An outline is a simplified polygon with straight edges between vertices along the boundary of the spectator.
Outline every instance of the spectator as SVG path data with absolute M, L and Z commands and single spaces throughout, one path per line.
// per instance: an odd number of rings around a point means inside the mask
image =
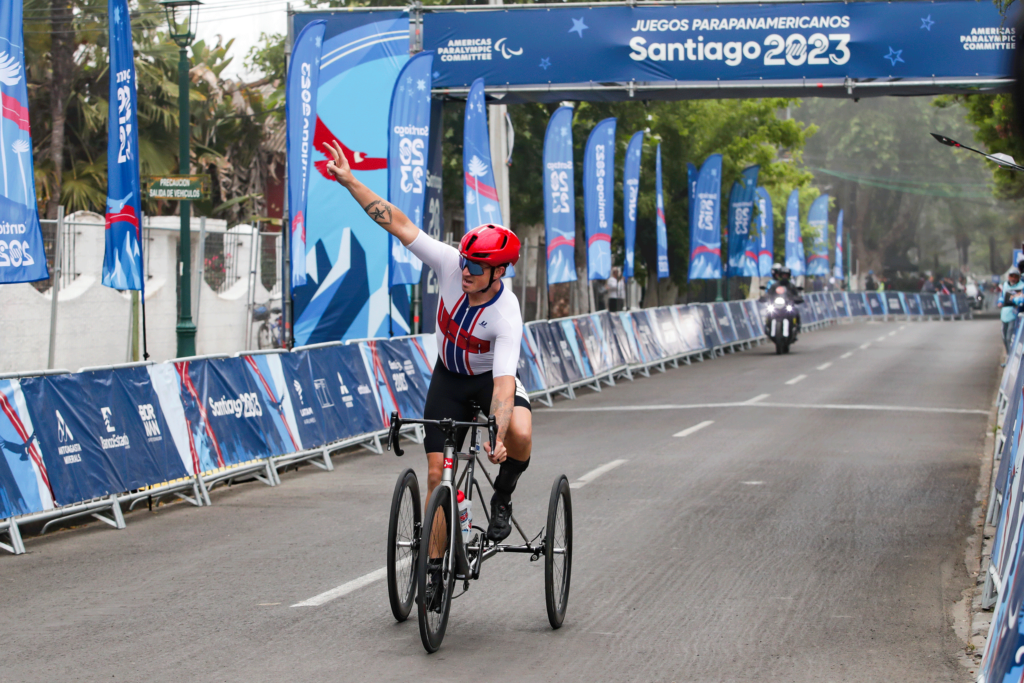
M 865 290 L 870 292 L 871 291 L 876 291 L 877 287 L 877 284 L 875 280 L 873 270 L 869 270 L 865 282 Z
M 1007 275 L 1007 282 L 1002 285 L 1000 299 L 1000 317 L 1002 324 L 1002 331 L 1005 350 L 1009 354 L 1015 336 L 1019 309 L 1024 302 L 1024 283 L 1021 283 L 1021 272 L 1015 267 L 1011 267 Z
M 885 279 L 883 276 L 879 276 L 877 284 L 877 292 L 881 293 L 885 291 Z
M 622 276 L 620 268 L 616 267 L 611 270 L 611 276 L 605 281 L 605 293 L 608 305 L 608 310 L 614 312 L 623 310 L 625 294 L 625 280 Z
M 923 284 L 920 291 L 923 293 L 936 293 L 935 279 L 933 274 L 929 273 L 926 280 Z

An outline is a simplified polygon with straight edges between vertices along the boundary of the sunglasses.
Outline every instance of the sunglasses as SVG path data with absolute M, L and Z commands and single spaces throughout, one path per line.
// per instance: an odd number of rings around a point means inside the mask
M 463 256 L 460 256 L 460 269 L 468 269 L 471 276 L 479 276 L 484 274 L 484 268 L 483 264 L 470 260 Z

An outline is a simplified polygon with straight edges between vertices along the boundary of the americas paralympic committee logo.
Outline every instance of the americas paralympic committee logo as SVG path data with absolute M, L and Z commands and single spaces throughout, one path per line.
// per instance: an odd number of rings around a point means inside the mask
M 507 60 L 521 55 L 525 52 L 522 47 L 512 48 L 507 45 L 507 37 L 502 37 L 493 42 L 491 38 L 451 39 L 445 44 L 436 49 L 443 62 L 472 61 L 488 61 L 493 59 L 493 55 L 497 54 Z

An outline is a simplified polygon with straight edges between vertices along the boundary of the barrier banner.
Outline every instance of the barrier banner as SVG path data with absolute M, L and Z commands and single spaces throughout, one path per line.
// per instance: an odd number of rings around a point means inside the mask
M 649 309 L 631 312 L 633 332 L 637 347 L 645 363 L 651 363 L 665 358 L 668 354 L 661 346 L 656 333 L 647 312 Z
M 973 318 L 973 313 L 967 298 L 966 292 L 959 292 L 953 295 L 958 314 L 962 315 L 966 315 L 970 318 Z
M 643 359 L 638 347 L 631 314 L 627 312 L 617 312 L 610 315 L 611 324 L 625 361 L 629 365 L 637 365 L 642 363 Z
M 758 305 L 757 301 L 748 299 L 743 301 L 742 304 L 747 315 L 748 322 L 755 338 L 764 336 L 763 318 Z
M 770 196 L 764 187 L 758 187 L 756 192 L 758 211 L 758 247 L 757 251 L 758 277 L 770 277 L 773 260 L 774 236 L 774 215 Z
M 1024 373 L 1013 371 L 1014 378 L 1012 383 L 1008 384 L 1010 390 L 1006 394 L 1008 401 L 1006 412 L 1001 430 L 1004 440 L 997 472 L 993 479 L 993 484 L 998 494 L 1003 494 L 1007 491 L 1011 481 L 1011 466 L 1014 472 L 1018 472 L 1019 468 L 1013 456 L 1014 452 L 1013 447 L 1015 439 L 1021 428 L 1020 419 L 1022 398 L 1021 394 L 1024 389 Z M 997 525 L 997 533 L 991 557 L 999 558 L 998 551 L 1002 526 L 1001 520 Z M 1019 352 L 1015 354 L 1016 348 L 1010 353 L 1017 356 L 1017 366 L 1019 371 Z M 1012 360 L 1008 359 L 1007 368 Z
M 908 315 L 917 316 L 921 316 L 922 314 L 919 295 L 909 293 L 905 294 L 901 293 L 903 300 L 904 308 Z
M 669 307 L 661 307 L 653 309 L 648 309 L 652 317 L 652 321 L 655 325 L 655 332 L 661 346 L 669 357 L 685 354 L 688 350 L 680 335 L 675 321 L 675 317 Z
M 603 374 L 610 369 L 610 364 L 606 362 L 599 338 L 595 330 L 591 319 L 589 315 L 572 318 L 572 323 L 576 337 L 576 342 L 585 363 L 590 368 L 592 375 L 597 376 Z
M 466 231 L 483 223 L 494 223 L 503 224 L 491 159 L 486 105 L 484 91 L 484 78 L 476 78 L 473 82 L 467 97 L 464 119 L 463 159 L 465 224 Z
M 524 327 L 518 364 L 518 375 L 527 393 L 532 393 L 546 390 L 543 375 L 537 355 L 536 346 L 532 338 L 529 328 Z
M 443 101 L 435 98 L 431 103 L 431 121 L 429 141 L 428 166 L 426 178 L 426 194 L 425 223 L 422 229 L 435 239 L 442 240 L 443 221 L 443 160 L 442 156 L 443 142 Z M 436 329 L 436 314 L 439 298 L 439 287 L 437 277 L 431 268 L 427 267 L 422 270 L 421 281 L 421 312 L 420 329 L 422 333 L 433 334 Z
M 847 293 L 847 303 L 852 316 L 856 317 L 868 315 L 868 313 L 863 295 L 860 293 Z
M 941 316 L 941 313 L 936 296 L 932 294 L 923 294 L 919 296 L 922 311 L 922 315 L 927 316 Z
M 950 295 L 954 315 L 959 315 L 960 312 L 957 295 L 955 293 Z
M 749 277 L 758 275 L 756 248 L 755 243 L 751 236 L 751 228 L 754 202 L 756 195 L 759 166 L 753 165 L 743 170 L 740 179 L 734 182 L 730 192 L 728 212 L 728 258 L 727 277 Z
M 842 292 L 833 292 L 831 295 L 833 306 L 836 312 L 836 317 L 849 317 L 850 313 L 848 309 L 846 298 Z
M 750 339 L 754 336 L 741 303 L 737 301 L 733 301 L 728 303 L 729 312 L 736 330 L 738 340 L 744 341 Z
M 433 368 L 417 338 L 406 339 L 369 341 L 359 343 L 364 358 L 370 361 L 374 379 L 388 416 L 386 425 L 390 426 L 390 412 L 396 409 L 402 418 L 419 419 L 423 417 L 423 410 Z
M 705 338 L 702 318 L 698 306 L 676 306 L 675 310 L 677 315 L 677 326 L 688 351 L 695 352 L 703 351 L 709 349 L 709 341 Z
M 723 343 L 718 331 L 712 306 L 708 304 L 698 304 L 690 307 L 696 312 L 701 322 L 706 347 L 712 349 L 721 346 Z
M 325 431 L 324 411 L 318 400 L 311 362 L 311 357 L 315 351 L 324 351 L 331 346 L 324 349 L 304 350 L 278 355 L 291 405 L 296 416 L 298 438 L 306 449 L 314 448 L 322 445 L 333 439 L 328 437 Z M 375 404 L 371 406 L 371 414 L 375 416 L 378 412 Z
M 636 223 L 642 150 L 643 146 L 644 131 L 637 131 L 631 138 L 626 151 L 623 179 L 624 231 L 624 259 L 623 278 L 634 278 L 634 267 Z M 695 168 L 692 164 L 688 164 L 688 173 L 690 193 L 691 220 L 693 203 L 692 198 L 692 191 L 695 181 Z
M 287 385 L 281 360 L 281 354 L 241 355 L 246 367 L 260 392 L 263 403 L 269 408 L 268 413 L 274 424 L 278 436 L 285 445 L 286 452 L 298 452 L 309 446 L 304 446 L 298 426 L 297 418 Z
M 558 108 L 551 117 L 546 130 L 543 153 L 544 175 L 547 190 L 544 194 L 545 220 L 545 236 L 547 248 L 547 281 L 549 285 L 578 280 L 575 265 L 575 195 L 572 126 L 573 109 L 570 105 Z
M 426 180 L 428 145 L 430 139 L 432 66 L 434 54 L 430 52 L 420 52 L 408 60 L 400 72 L 392 93 L 388 132 L 389 137 L 388 154 L 388 200 L 405 214 L 421 231 L 424 226 L 424 203 L 426 195 Z M 390 271 L 390 286 L 419 283 L 423 264 L 394 236 L 390 235 L 389 267 Z
M 548 322 L 547 326 L 552 340 L 558 351 L 566 383 L 575 383 L 590 375 L 585 375 L 578 358 L 578 350 L 574 353 L 565 329 L 560 322 Z M 573 344 L 575 340 L 574 331 L 570 330 Z
M 602 348 L 606 350 L 609 367 L 613 369 L 620 368 L 628 363 L 626 354 L 617 335 L 613 320 L 614 316 L 608 310 L 590 316 L 594 322 L 594 328 L 601 338 Z
M 903 305 L 903 300 L 899 292 L 885 292 L 884 295 L 886 302 L 886 309 L 888 314 L 897 315 L 906 315 L 906 311 Z
M 566 342 L 569 348 L 576 366 L 580 371 L 583 378 L 590 378 L 594 376 L 594 372 L 585 353 L 585 350 L 581 350 L 581 344 L 578 340 L 576 330 L 573 319 L 562 319 L 556 323 L 562 331 L 563 338 Z
M 718 279 L 722 277 L 720 212 L 721 192 L 722 155 L 713 153 L 703 164 L 697 178 L 694 194 L 696 202 L 691 209 L 693 215 L 690 226 L 690 254 L 689 279 Z
M 734 81 L 879 79 L 883 81 L 935 77 L 1004 77 L 1008 72 L 1007 55 L 1014 47 L 1014 32 L 1005 29 L 998 8 L 985 3 L 931 2 L 923 16 L 919 6 L 871 2 L 839 7 L 830 3 L 746 5 L 693 4 L 658 7 L 582 7 L 427 13 L 424 17 L 424 49 L 436 49 L 440 55 L 438 87 L 464 87 L 480 74 L 489 82 L 513 85 L 601 82 Z M 556 85 L 549 85 L 554 95 L 561 96 Z
M 952 317 L 956 315 L 956 313 L 951 295 L 947 294 L 936 294 L 936 296 L 941 313 L 944 318 L 948 317 Z
M 389 234 L 367 216 L 360 205 L 332 179 L 326 168 L 325 143 L 338 142 L 356 177 L 383 198 L 388 194 L 387 156 L 389 139 L 386 127 L 394 84 L 409 54 L 409 18 L 402 9 L 354 13 L 330 11 L 293 14 L 294 35 L 298 35 L 309 22 L 326 20 L 320 65 L 312 159 L 305 219 L 306 242 L 305 253 L 293 252 L 291 261 L 304 260 L 306 284 L 293 289 L 295 345 L 388 335 L 391 327 L 396 335 L 407 332 L 409 299 L 405 288 L 395 288 L 391 308 L 388 295 Z M 352 106 L 352 93 L 358 93 L 358 106 Z M 394 321 L 389 320 L 391 310 L 395 310 Z
M 137 90 L 130 16 L 127 0 L 108 0 L 109 32 L 109 66 L 107 179 L 108 183 L 105 214 L 105 250 L 102 271 L 102 285 L 119 290 L 142 290 L 144 286 L 141 231 L 139 223 L 141 216 L 141 197 L 137 113 Z
M 825 307 L 827 316 L 832 319 L 838 318 L 838 313 L 835 308 L 833 297 L 826 293 L 821 293 L 821 299 Z
M 49 274 L 37 206 L 34 183 L 33 144 L 30 129 L 23 32 L 23 3 L 14 1 L 0 4 L 0 119 L 0 159 L 2 163 L 3 183 L 0 203 L 0 284 L 38 281 L 49 278 Z
M 796 308 L 800 316 L 802 325 L 803 324 L 818 322 L 818 318 L 815 314 L 813 307 L 805 301 L 805 303 L 797 304 Z
M 320 74 L 320 62 L 326 25 L 326 20 L 311 21 L 301 30 L 293 45 L 286 81 L 286 142 L 287 154 L 289 246 L 291 255 L 291 287 L 306 285 L 306 230 L 305 219 L 309 186 L 311 177 L 317 110 L 317 96 Z M 326 150 L 320 148 L 319 153 L 325 154 Z
M 587 262 L 588 280 L 606 279 L 610 276 L 611 260 L 611 238 L 614 209 L 614 166 L 616 118 L 608 118 L 598 123 L 590 133 L 585 148 L 583 170 L 583 180 L 585 233 L 587 241 Z
M 866 292 L 864 296 L 870 315 L 884 315 L 885 313 L 884 301 L 880 293 Z
M 669 269 L 666 220 L 664 210 L 663 185 L 662 181 L 661 144 L 659 143 L 656 149 L 656 239 L 657 261 L 657 280 L 669 278 Z
M 792 277 L 796 277 L 805 275 L 803 244 L 799 221 L 799 189 L 794 189 L 788 197 L 785 221 L 785 266 L 791 269 Z
M 54 502 L 48 473 L 36 434 L 36 429 L 19 380 L 0 380 L 0 457 L 0 519 L 54 509 Z
M 544 373 L 545 383 L 548 389 L 555 389 L 563 386 L 568 383 L 561 359 L 561 352 L 551 333 L 548 323 L 544 321 L 539 321 L 526 326 L 530 331 L 537 345 L 538 353 L 538 359 L 541 360 L 540 366 Z
M 844 280 L 843 267 L 843 219 L 844 215 L 842 209 L 840 209 L 837 217 L 835 233 L 836 234 L 835 257 L 835 261 L 833 271 L 833 276 L 838 280 Z
M 829 198 L 828 194 L 823 194 L 814 200 L 808 212 L 808 223 L 814 232 L 814 241 L 811 255 L 807 259 L 807 268 L 806 275 L 811 276 L 829 276 L 828 258 L 829 238 L 828 218 Z
M 717 302 L 710 306 L 719 332 L 719 336 L 723 344 L 731 344 L 738 341 L 738 333 L 729 313 L 728 303 L 724 302 Z

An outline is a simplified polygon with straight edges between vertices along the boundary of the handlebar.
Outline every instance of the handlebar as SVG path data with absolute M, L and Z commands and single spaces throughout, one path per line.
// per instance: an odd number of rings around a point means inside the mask
M 454 441 L 455 433 L 459 428 L 480 428 L 486 426 L 489 438 L 492 454 L 496 447 L 497 433 L 497 423 L 494 415 L 489 415 L 486 424 L 475 421 L 458 421 L 448 418 L 439 420 L 419 419 L 402 419 L 395 410 L 391 415 L 387 443 L 388 450 L 394 450 L 396 456 L 404 456 L 404 451 L 400 446 L 400 429 L 405 424 L 420 424 L 437 426 L 450 438 Z

